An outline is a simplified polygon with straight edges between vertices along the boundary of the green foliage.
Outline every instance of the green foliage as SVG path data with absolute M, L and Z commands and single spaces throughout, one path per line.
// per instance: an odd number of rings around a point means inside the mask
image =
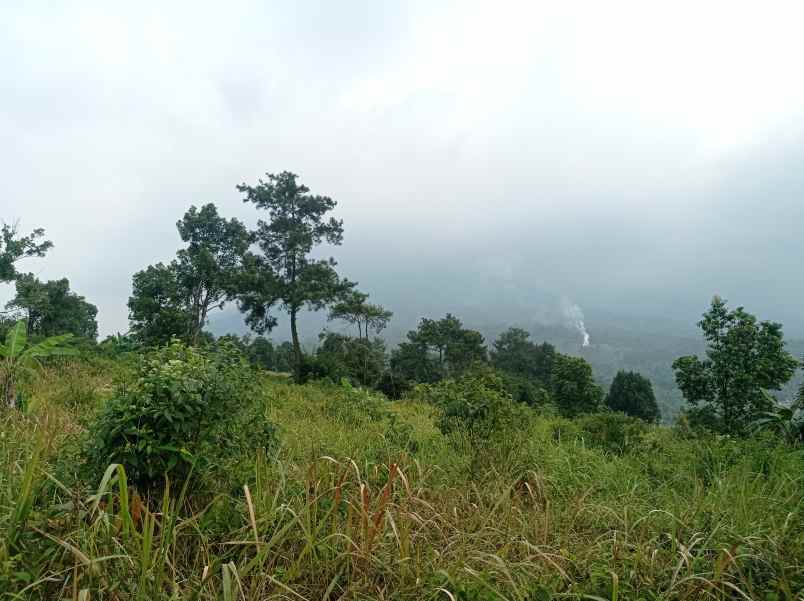
M 419 450 L 420 444 L 415 435 L 415 428 L 409 423 L 399 420 L 395 413 L 389 413 L 388 418 L 388 426 L 384 434 L 384 438 L 391 448 L 397 449 L 409 454 L 414 454 Z
M 397 399 L 399 395 L 396 391 L 400 392 L 409 389 L 416 383 L 434 383 L 442 379 L 442 370 L 437 358 L 433 357 L 428 351 L 426 346 L 420 343 L 410 341 L 401 343 L 392 351 L 389 362 L 390 370 L 385 379 L 384 385 L 389 391 L 389 395 Z
M 294 353 L 292 344 L 288 341 L 284 341 L 275 347 L 273 367 L 273 370 L 279 372 L 291 372 L 293 368 L 293 363 Z
M 445 318 L 438 320 L 423 318 L 416 329 L 407 333 L 407 341 L 400 344 L 394 351 L 391 358 L 391 367 L 397 379 L 408 382 L 433 383 L 445 378 L 459 376 L 475 364 L 486 362 L 487 355 L 483 337 L 479 332 L 464 328 L 462 322 L 455 316 L 447 314 Z
M 479 448 L 489 442 L 493 437 L 511 427 L 515 416 L 514 403 L 507 391 L 501 378 L 490 369 L 479 369 L 468 373 L 456 379 L 445 380 L 436 384 L 418 386 L 416 392 L 417 396 L 426 400 L 439 409 L 439 415 L 435 423 L 439 430 L 445 435 L 457 432 L 465 433 L 474 447 Z
M 260 180 L 256 186 L 240 185 L 237 190 L 245 194 L 244 202 L 251 202 L 259 209 L 268 211 L 269 221 L 260 220 L 253 236 L 262 251 L 261 255 L 247 254 L 245 261 L 245 274 L 240 283 L 239 305 L 251 327 L 261 333 L 271 329 L 277 322 L 271 311 L 275 305 L 289 314 L 294 357 L 294 372 L 297 382 L 302 380 L 302 353 L 298 334 L 297 319 L 300 309 L 318 310 L 344 297 L 356 284 L 340 278 L 335 269 L 335 259 L 315 259 L 311 255 L 314 248 L 325 242 L 331 245 L 340 245 L 343 237 L 342 221 L 324 217 L 336 207 L 336 202 L 329 197 L 309 194 L 309 188 L 297 182 L 298 175 L 286 171 L 279 174 L 267 174 L 267 181 Z
M 501 377 L 507 392 L 509 393 L 514 401 L 525 404 L 532 407 L 539 407 L 543 408 L 551 402 L 551 398 L 549 393 L 542 385 L 540 381 L 531 379 L 527 377 L 504 371 L 499 371 Z
M 379 305 L 367 303 L 368 295 L 352 289 L 346 294 L 342 300 L 332 306 L 328 319 L 332 320 L 339 319 L 358 327 L 358 337 L 368 339 L 370 329 L 378 335 L 386 326 L 394 314 Z
M 789 444 L 794 445 L 804 442 L 804 408 L 798 407 L 780 407 L 776 406 L 773 411 L 764 412 L 751 424 L 752 430 L 769 430 L 774 432 Z M 773 402 L 772 398 L 768 400 Z
M 776 390 L 791 378 L 797 366 L 796 360 L 785 350 L 781 325 L 773 322 L 757 322 L 756 317 L 744 311 L 742 307 L 730 311 L 724 300 L 715 296 L 710 309 L 699 323 L 707 343 L 706 359 L 702 360 L 695 356 L 680 357 L 673 364 L 677 382 L 687 402 L 692 408 L 691 417 L 705 417 L 709 426 L 719 431 L 731 433 L 744 433 L 748 425 L 760 414 L 771 409 L 772 405 L 763 391 Z
M 51 280 L 43 283 L 31 274 L 19 276 L 16 281 L 16 295 L 5 307 L 24 311 L 27 318 L 28 335 L 45 337 L 69 333 L 75 336 L 93 341 L 97 338 L 97 307 L 87 302 L 84 297 L 70 291 L 69 279 Z
M 258 336 L 249 342 L 247 348 L 247 355 L 252 364 L 260 367 L 266 370 L 275 370 L 274 366 L 276 361 L 276 350 L 271 340 L 262 336 Z
M 87 407 L 64 402 L 60 391 L 45 399 L 36 414 L 0 413 L 0 592 L 13 599 L 195 600 L 292 598 L 487 599 L 530 601 L 565 598 L 683 601 L 689 599 L 795 599 L 804 586 L 804 522 L 801 518 L 804 454 L 767 434 L 742 439 L 708 433 L 687 438 L 668 428 L 617 416 L 645 433 L 639 443 L 609 445 L 608 415 L 566 419 L 518 407 L 510 425 L 477 449 L 455 442 L 467 440 L 464 429 L 445 437 L 437 429 L 438 412 L 414 397 L 382 405 L 392 414 L 380 419 L 341 420 L 331 414 L 333 401 L 348 389 L 320 382 L 300 386 L 254 371 L 250 375 L 259 385 L 225 423 L 234 425 L 198 448 L 208 467 L 195 471 L 186 495 L 177 495 L 176 481 L 162 498 L 130 489 L 125 468 L 101 465 L 78 482 L 70 477 Z M 109 372 L 129 368 L 95 356 L 98 366 L 81 366 L 83 358 L 37 375 L 37 392 L 73 387 L 61 378 L 84 379 L 95 385 L 99 403 L 108 397 Z M 273 422 L 282 428 L 281 451 L 270 454 Z
M 133 275 L 133 291 L 128 303 L 132 334 L 141 343 L 149 346 L 165 344 L 174 337 L 197 345 L 202 341 L 203 329 L 207 322 L 209 311 L 214 308 L 223 308 L 227 300 L 234 297 L 242 284 L 244 256 L 251 241 L 251 236 L 243 224 L 237 219 L 228 220 L 220 216 L 215 205 L 210 203 L 198 209 L 193 205 L 176 224 L 180 237 L 188 245 L 177 252 L 177 258 L 168 264 L 157 263 Z
M 0 410 L 6 407 L 14 407 L 17 403 L 17 383 L 22 375 L 32 373 L 35 368 L 41 366 L 40 361 L 48 357 L 61 356 L 76 354 L 75 349 L 64 345 L 72 338 L 72 334 L 65 334 L 58 336 L 53 336 L 32 345 L 28 344 L 27 326 L 24 320 L 19 320 L 6 336 L 5 343 L 0 345 Z
M 251 236 L 242 222 L 233 218 L 228 220 L 220 216 L 215 205 L 210 203 L 198 209 L 193 205 L 176 225 L 182 240 L 187 243 L 187 247 L 178 251 L 176 265 L 178 281 L 187 296 L 190 315 L 190 330 L 187 337 L 196 345 L 202 330 L 206 324 L 209 310 L 213 308 L 223 308 L 226 300 L 236 294 L 243 267 L 243 258 L 251 242 Z
M 28 236 L 19 236 L 16 225 L 3 224 L 0 230 L 0 283 L 13 281 L 18 275 L 15 264 L 22 259 L 32 257 L 43 257 L 53 246 L 52 242 L 48 241 L 37 242 L 44 236 L 44 230 L 40 228 L 33 230 Z
M 603 391 L 594 381 L 591 365 L 582 358 L 557 354 L 554 361 L 551 377 L 553 399 L 562 415 L 570 417 L 599 410 L 603 397 Z
M 384 341 L 378 338 L 371 340 L 364 338 L 355 338 L 332 332 L 325 331 L 319 336 L 320 344 L 316 352 L 315 358 L 321 375 L 335 381 L 345 378 L 357 384 L 373 387 L 378 383 L 385 369 L 386 358 Z
M 635 372 L 619 371 L 613 381 L 605 401 L 606 406 L 613 411 L 636 417 L 648 422 L 655 422 L 659 420 L 660 413 L 650 380 Z
M 111 358 L 129 356 L 139 350 L 140 346 L 133 336 L 127 334 L 123 335 L 118 332 L 117 334 L 108 336 L 98 344 L 97 351 L 102 355 Z
M 272 372 L 290 372 L 292 368 L 293 355 L 292 344 L 286 341 L 275 346 L 271 340 L 262 336 L 257 336 L 253 338 L 247 334 L 240 337 L 229 334 L 220 337 L 213 341 L 209 340 L 208 344 L 214 347 L 221 344 L 231 344 L 240 350 L 253 366 Z
M 168 265 L 158 263 L 134 274 L 132 282 L 133 290 L 128 302 L 131 334 L 136 341 L 146 346 L 156 346 L 166 344 L 173 338 L 187 340 L 191 327 L 193 317 L 187 308 L 187 293 L 179 281 L 178 266 L 175 261 Z
M 641 418 L 614 412 L 602 412 L 600 413 L 581 416 L 576 420 L 583 434 L 585 441 L 591 445 L 612 453 L 621 454 L 638 447 L 648 430 L 646 422 Z
M 120 387 L 92 427 L 87 449 L 89 466 L 96 469 L 111 463 L 123 464 L 132 481 L 146 487 L 161 483 L 165 475 L 177 478 L 185 477 L 194 463 L 203 472 L 205 456 L 200 450 L 205 449 L 209 452 L 226 432 L 249 395 L 251 376 L 241 354 L 230 346 L 222 345 L 213 353 L 205 353 L 175 340 L 169 345 L 155 350 L 143 357 L 134 380 Z
M 355 388 L 347 380 L 343 380 L 334 390 L 326 405 L 326 412 L 330 417 L 343 423 L 355 425 L 360 423 L 381 421 L 388 416 L 387 400 L 381 395 L 364 388 Z
M 545 388 L 549 388 L 551 381 L 552 370 L 556 355 L 555 347 L 546 342 L 538 346 L 529 340 L 530 334 L 519 328 L 510 328 L 499 336 L 493 345 L 493 349 L 491 353 L 491 363 L 495 368 L 508 373 L 534 382 L 534 384 Z

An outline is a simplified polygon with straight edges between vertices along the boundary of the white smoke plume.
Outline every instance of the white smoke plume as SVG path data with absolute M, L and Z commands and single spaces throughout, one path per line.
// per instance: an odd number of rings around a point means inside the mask
M 582 336 L 582 346 L 587 348 L 590 344 L 590 337 L 586 329 L 584 321 L 584 314 L 580 307 L 576 304 L 572 303 L 567 299 L 562 299 L 562 310 L 565 318 L 569 326 L 576 328 Z

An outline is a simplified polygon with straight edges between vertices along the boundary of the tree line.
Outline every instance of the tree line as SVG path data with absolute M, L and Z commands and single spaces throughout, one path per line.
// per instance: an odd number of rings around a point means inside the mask
M 253 363 L 275 371 L 290 372 L 298 383 L 317 378 L 344 379 L 398 398 L 418 384 L 433 384 L 486 368 L 497 372 L 514 400 L 537 407 L 550 407 L 568 417 L 608 408 L 650 421 L 659 420 L 659 409 L 649 380 L 634 372 L 618 372 L 607 394 L 595 382 L 590 364 L 582 358 L 561 354 L 549 342 L 535 343 L 524 329 L 510 327 L 488 347 L 482 335 L 451 314 L 439 319 L 423 318 L 390 353 L 380 335 L 393 316 L 391 311 L 369 301 L 369 295 L 338 272 L 336 259 L 320 257 L 321 248 L 340 246 L 344 233 L 343 221 L 330 216 L 338 204 L 331 197 L 312 194 L 295 173 L 285 171 L 236 188 L 261 216 L 253 230 L 237 219 L 221 216 L 216 205 L 192 206 L 176 224 L 182 246 L 171 260 L 147 266 L 133 275 L 129 309 L 130 330 L 126 335 L 109 337 L 97 347 L 113 352 L 167 345 L 173 338 L 198 347 L 214 341 L 205 328 L 212 312 L 234 302 L 255 336 L 229 337 Z M 781 324 L 758 320 L 741 307 L 732 310 L 717 296 L 699 324 L 707 344 L 706 357 L 682 357 L 673 362 L 677 383 L 688 404 L 683 418 L 693 424 L 728 433 L 745 433 L 753 422 L 776 408 L 771 394 L 791 378 L 799 363 L 785 349 Z M 23 237 L 15 226 L 3 225 L 0 243 L 0 282 L 14 282 L 17 291 L 2 319 L 6 330 L 21 314 L 30 337 L 45 337 L 69 333 L 91 344 L 97 339 L 96 307 L 71 290 L 68 279 L 43 282 L 19 269 L 21 260 L 44 256 L 52 246 L 40 228 Z M 305 312 L 327 310 L 329 320 L 340 320 L 356 328 L 356 336 L 323 330 L 316 350 L 306 354 L 300 343 L 300 321 Z M 289 317 L 290 341 L 275 346 L 265 335 L 275 329 L 281 312 Z

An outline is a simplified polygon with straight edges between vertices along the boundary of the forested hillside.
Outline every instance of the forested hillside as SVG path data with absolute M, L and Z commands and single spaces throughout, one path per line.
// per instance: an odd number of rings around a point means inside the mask
M 529 331 L 533 340 L 549 342 L 563 353 L 582 357 L 592 365 L 596 380 L 607 389 L 618 370 L 636 371 L 648 377 L 652 383 L 665 422 L 672 422 L 683 408 L 683 397 L 676 384 L 672 363 L 678 356 L 703 354 L 705 347 L 703 341 L 696 335 L 694 324 L 663 323 L 661 319 L 641 319 L 613 318 L 604 314 L 589 326 L 592 342 L 589 347 L 582 347 L 582 340 L 576 328 L 561 323 L 547 324 L 520 317 L 525 312 L 520 308 L 512 311 L 511 324 Z M 484 335 L 485 340 L 493 340 L 508 327 L 505 323 L 497 323 L 490 319 L 488 313 L 470 309 L 465 310 L 469 324 Z M 393 320 L 382 336 L 390 348 L 403 340 L 407 329 L 414 327 L 417 320 L 409 309 Z M 219 334 L 230 332 L 246 333 L 239 314 L 234 311 L 226 311 L 212 320 L 211 330 Z M 804 371 L 800 369 L 776 394 L 781 401 L 788 403 L 794 400 L 804 378 Z M 323 316 L 310 315 L 308 318 L 312 328 L 328 328 L 347 331 L 347 326 L 340 327 L 327 322 Z M 790 339 L 786 343 L 790 353 L 798 357 L 804 357 L 804 340 Z M 305 347 L 313 352 L 320 342 L 316 336 L 305 337 Z M 274 338 L 278 341 L 285 339 L 281 331 Z M 681 330 L 680 334 L 672 334 L 673 330 Z

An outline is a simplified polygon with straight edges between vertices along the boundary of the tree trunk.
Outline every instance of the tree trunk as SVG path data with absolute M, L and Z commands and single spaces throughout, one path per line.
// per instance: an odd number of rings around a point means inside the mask
M 198 345 L 201 332 L 206 321 L 206 317 L 208 308 L 208 302 L 206 299 L 200 308 L 200 316 L 196 320 L 193 334 L 192 345 L 197 347 Z
M 294 376 L 296 383 L 301 383 L 302 377 L 302 354 L 298 334 L 296 317 L 297 317 L 297 308 L 291 308 L 290 313 L 290 319 L 292 340 L 294 359 Z

